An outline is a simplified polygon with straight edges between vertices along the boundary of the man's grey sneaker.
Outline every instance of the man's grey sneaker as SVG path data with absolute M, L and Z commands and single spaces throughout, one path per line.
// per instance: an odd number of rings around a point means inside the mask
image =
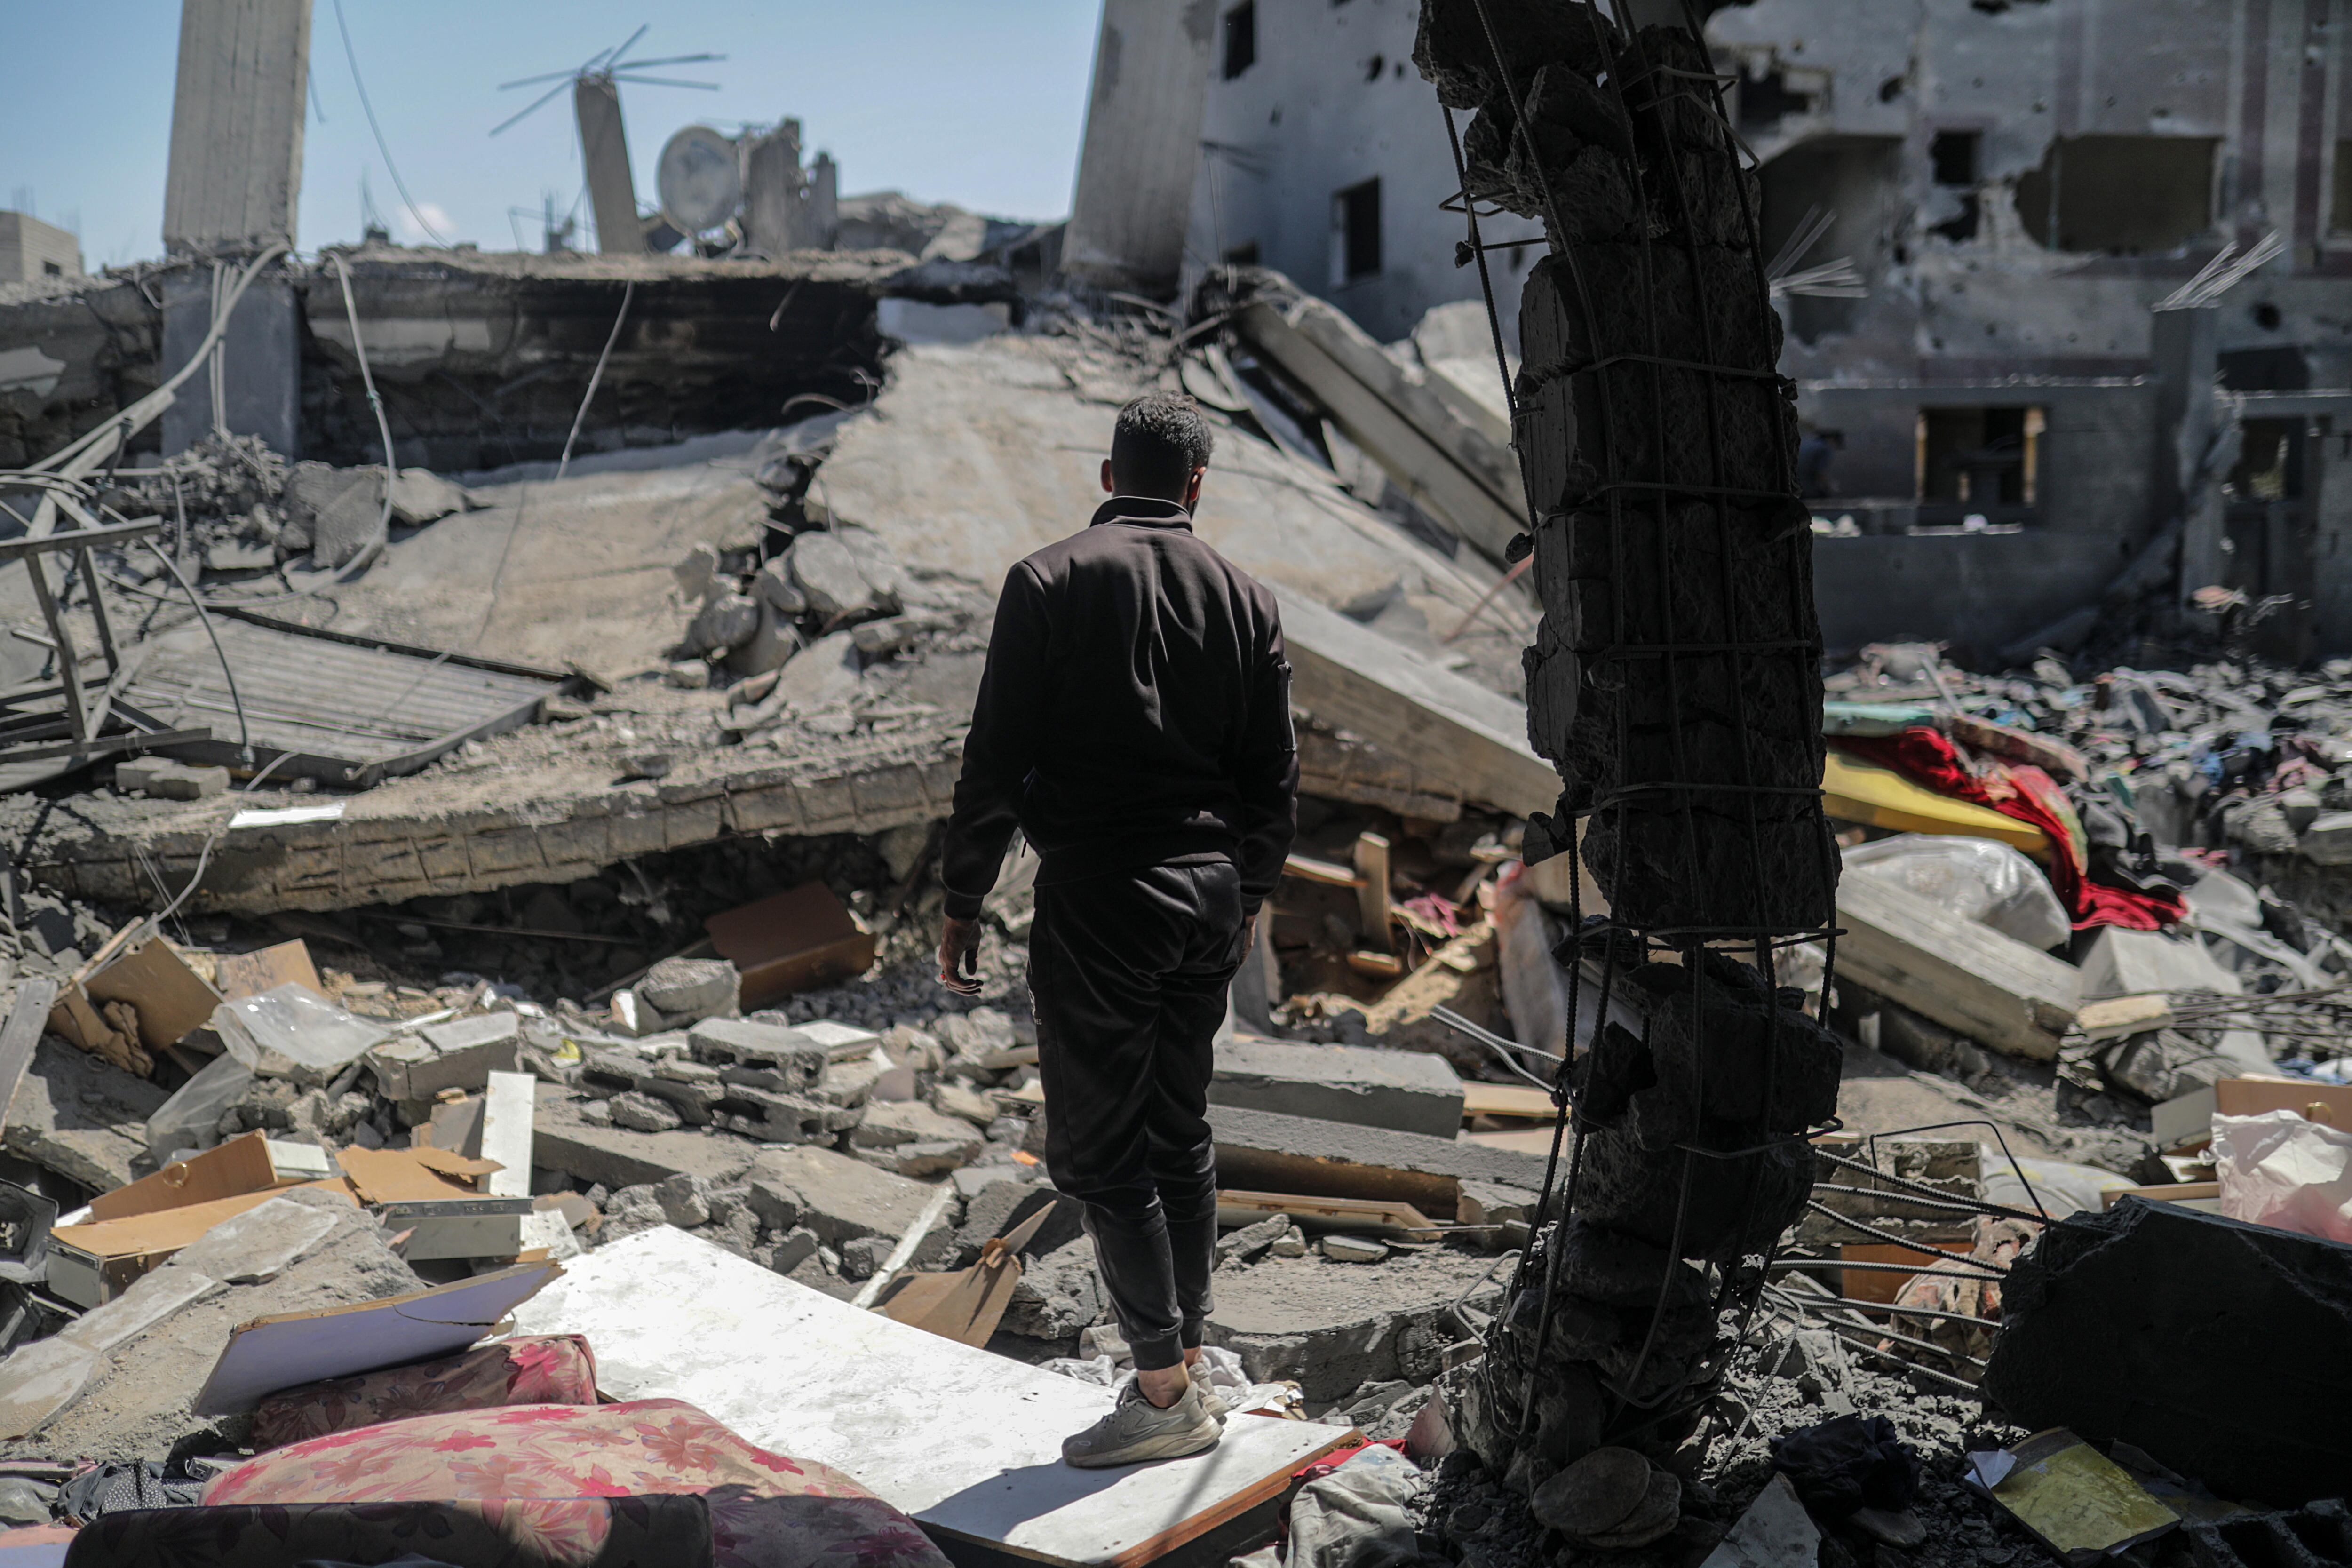
M 1164 1409 L 1153 1405 L 1136 1384 L 1127 1384 L 1115 1409 L 1085 1431 L 1065 1439 L 1063 1448 L 1064 1462 L 1076 1468 L 1105 1468 L 1187 1456 L 1213 1448 L 1221 1439 L 1222 1426 L 1204 1410 L 1197 1385 L 1190 1385 L 1175 1404 Z
M 1199 1394 L 1203 1409 L 1209 1416 L 1222 1424 L 1230 1413 L 1230 1405 L 1212 1385 L 1210 1366 L 1204 1359 L 1189 1364 L 1189 1374 L 1192 1389 Z

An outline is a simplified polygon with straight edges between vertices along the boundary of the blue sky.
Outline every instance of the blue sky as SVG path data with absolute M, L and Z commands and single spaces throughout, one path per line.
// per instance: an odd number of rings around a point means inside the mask
M 719 83 L 719 92 L 625 86 L 623 102 L 641 198 L 651 200 L 653 163 L 669 133 L 695 121 L 728 130 L 790 116 L 803 121 L 804 147 L 828 149 L 842 166 L 844 193 L 893 188 L 1004 216 L 1049 219 L 1067 213 L 1091 64 L 1097 0 L 341 0 L 367 90 L 408 191 L 446 237 L 499 249 L 539 243 L 536 213 L 550 192 L 561 210 L 578 198 L 582 182 L 567 94 L 493 141 L 486 132 L 544 89 L 498 91 L 499 81 L 571 68 L 651 23 L 635 53 L 646 58 L 715 50 L 729 59 L 654 73 Z M 27 192 L 38 216 L 78 228 L 89 267 L 158 256 L 179 17 L 174 0 L 109 0 L 94 5 L 0 0 L 15 73 L 0 101 L 0 205 L 15 206 Z M 368 129 L 331 0 L 315 0 L 312 33 L 313 110 L 307 127 L 299 247 L 357 239 L 363 173 L 375 205 L 401 237 L 419 239 Z

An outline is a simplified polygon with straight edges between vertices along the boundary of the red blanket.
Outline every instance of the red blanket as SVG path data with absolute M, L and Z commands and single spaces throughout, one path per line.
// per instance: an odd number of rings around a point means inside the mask
M 1843 737 L 1835 743 L 1855 755 L 1894 769 L 1937 793 L 1976 804 L 2042 829 L 2052 840 L 2053 853 L 2048 869 L 2054 890 L 2078 931 L 2105 926 L 2153 931 L 2186 918 L 2186 903 L 2178 894 L 2147 892 L 2096 882 L 2090 879 L 2084 833 L 2063 790 L 2040 767 L 1994 762 L 1980 773 L 1971 772 L 1948 738 L 1936 730 L 1916 726 L 1890 737 Z

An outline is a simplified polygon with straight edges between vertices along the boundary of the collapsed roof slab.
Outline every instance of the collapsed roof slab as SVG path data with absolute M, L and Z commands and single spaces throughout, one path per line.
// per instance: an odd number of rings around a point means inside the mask
M 468 494 L 480 509 L 452 515 L 394 544 L 360 582 L 326 590 L 337 607 L 332 627 L 544 668 L 576 662 L 609 680 L 661 666 L 688 619 L 670 569 L 698 544 L 729 550 L 755 548 L 768 522 L 771 496 L 752 478 L 748 452 L 639 471 L 473 486 Z
M 194 909 L 257 915 L 286 910 L 332 910 L 520 885 L 577 881 L 624 860 L 744 834 L 869 835 L 946 817 L 960 764 L 957 748 L 944 727 L 833 743 L 791 757 L 765 748 L 717 748 L 689 754 L 663 780 L 618 783 L 605 759 L 552 757 L 528 767 L 498 764 L 499 742 L 530 743 L 530 734 L 501 737 L 481 770 L 400 779 L 352 797 L 236 793 L 193 803 L 141 802 L 93 792 L 59 805 L 20 795 L 0 799 L 0 835 L 19 843 L 17 866 L 41 885 L 112 907 L 150 908 L 187 883 L 212 846 Z M 240 811 L 307 807 L 328 816 L 234 826 Z

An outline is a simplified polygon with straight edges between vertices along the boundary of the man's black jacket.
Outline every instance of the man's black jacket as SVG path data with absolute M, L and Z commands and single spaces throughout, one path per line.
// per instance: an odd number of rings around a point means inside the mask
M 1017 825 L 1041 857 L 1040 886 L 1152 865 L 1227 859 L 1238 866 L 1244 910 L 1254 913 L 1274 889 L 1295 831 L 1297 764 L 1288 707 L 1289 674 L 1275 596 L 1196 537 L 1182 506 L 1164 500 L 1114 496 L 1084 531 L 1027 557 L 1006 574 L 942 856 L 948 914 L 965 920 L 978 915 Z

